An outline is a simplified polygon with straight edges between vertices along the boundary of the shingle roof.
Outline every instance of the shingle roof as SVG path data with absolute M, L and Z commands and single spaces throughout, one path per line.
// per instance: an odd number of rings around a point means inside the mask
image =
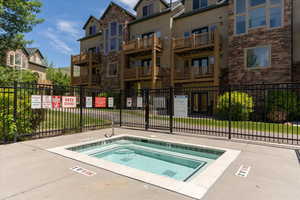
M 121 9 L 122 10 L 127 14 L 134 18 L 135 20 L 136 16 L 135 15 L 121 6 L 114 2 L 111 2 L 104 12 L 100 18 L 101 19 L 103 19 L 106 14 L 112 5 L 114 5 Z
M 167 7 L 169 7 L 170 4 L 168 3 L 164 0 L 159 0 Z M 138 6 L 143 0 L 139 0 L 134 7 L 134 10 L 136 10 Z

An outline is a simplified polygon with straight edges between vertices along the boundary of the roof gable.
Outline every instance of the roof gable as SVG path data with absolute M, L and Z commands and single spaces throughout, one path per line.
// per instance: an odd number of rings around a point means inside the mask
M 138 6 L 139 6 L 139 4 L 144 0 L 139 0 L 134 7 L 135 12 L 136 11 Z M 168 9 L 169 5 L 165 0 L 164 0 L 160 0 L 160 2 L 166 6 Z
M 44 58 L 44 57 L 40 50 L 37 48 L 24 48 L 24 49 L 27 53 L 30 57 L 31 56 L 35 54 L 36 52 L 39 53 L 40 56 L 43 60 Z
M 83 27 L 84 30 L 86 27 L 92 19 L 96 20 L 98 23 L 98 19 L 96 17 L 92 16 L 91 15 Z
M 111 8 L 113 6 L 115 6 L 122 10 L 127 14 L 133 18 L 134 19 L 137 17 L 129 11 L 124 8 L 123 7 L 119 5 L 114 2 L 111 2 L 104 12 L 100 18 L 101 20 L 104 19 L 105 16 Z

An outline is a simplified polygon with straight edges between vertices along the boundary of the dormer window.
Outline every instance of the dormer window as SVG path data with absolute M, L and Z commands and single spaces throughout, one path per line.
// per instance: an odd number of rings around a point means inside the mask
M 96 34 L 96 26 L 94 25 L 92 26 L 90 26 L 89 29 L 89 35 L 93 35 Z
M 206 8 L 208 5 L 208 0 L 193 0 L 193 10 L 201 9 L 202 8 Z
M 143 7 L 143 17 L 149 16 L 153 14 L 153 4 L 149 4 L 149 5 Z

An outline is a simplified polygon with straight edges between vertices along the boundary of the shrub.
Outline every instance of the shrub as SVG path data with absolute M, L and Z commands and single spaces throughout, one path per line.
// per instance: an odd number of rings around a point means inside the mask
M 229 92 L 227 92 L 220 96 L 219 97 L 217 107 L 217 113 L 220 118 L 225 120 L 229 120 L 229 116 L 231 115 L 231 120 L 238 121 L 244 121 L 249 120 L 250 114 L 254 111 L 253 108 L 254 107 L 253 98 L 246 93 L 238 92 L 231 92 L 231 95 L 229 95 Z M 231 99 L 231 103 L 229 106 L 229 96 Z
M 12 141 L 16 132 L 22 135 L 30 134 L 34 132 L 39 125 L 42 120 L 44 115 L 42 110 L 32 110 L 30 101 L 28 101 L 29 95 L 22 93 L 22 96 L 18 96 L 16 113 L 17 117 L 15 122 L 14 119 L 14 89 L 0 89 L 0 140 L 3 141 L 5 136 L 5 140 Z
M 293 120 L 297 118 L 297 115 L 298 117 L 300 113 L 299 106 L 299 100 L 296 93 L 291 91 L 269 91 L 267 95 L 267 107 L 268 119 L 274 122 L 280 122 L 288 120 Z

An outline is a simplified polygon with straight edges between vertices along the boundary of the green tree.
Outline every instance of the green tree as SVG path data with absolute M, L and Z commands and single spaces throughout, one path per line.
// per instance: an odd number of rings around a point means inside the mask
M 37 15 L 41 10 L 42 3 L 37 0 L 0 0 L 0 64 L 4 64 L 4 58 L 5 53 L 9 50 L 14 50 L 19 49 L 23 47 L 27 44 L 31 42 L 24 39 L 24 33 L 30 32 L 35 25 L 43 22 L 43 19 L 37 18 Z
M 38 79 L 38 77 L 35 73 L 25 70 L 14 70 L 13 68 L 7 67 L 1 67 L 0 65 L 0 85 L 2 86 L 6 86 L 10 85 L 14 82 L 16 81 L 18 82 L 33 83 L 37 83 Z
M 51 81 L 53 83 L 51 84 L 62 86 L 69 86 L 70 84 L 70 79 L 69 75 L 66 74 L 61 71 L 62 70 L 58 68 L 58 69 L 51 67 L 49 67 L 46 72 L 46 75 L 47 79 Z

